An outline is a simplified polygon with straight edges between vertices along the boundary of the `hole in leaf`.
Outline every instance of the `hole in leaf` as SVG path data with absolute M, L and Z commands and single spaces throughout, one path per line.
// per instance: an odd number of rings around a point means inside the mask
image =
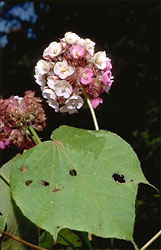
M 59 226 L 55 227 L 58 229 L 61 227 Z
M 77 173 L 75 169 L 71 169 L 69 172 L 70 175 L 73 176 L 77 176 Z
M 3 215 L 0 211 L 0 216 L 2 216 Z
M 130 182 L 133 182 L 135 180 L 131 179 Z
M 48 182 L 44 180 L 40 180 L 40 184 L 43 186 L 49 186 L 49 182 Z
M 21 172 L 22 173 L 28 172 L 27 171 L 27 167 L 25 166 L 21 166 L 20 170 Z
M 32 184 L 33 180 L 28 180 L 25 182 L 26 186 L 30 186 Z
M 115 182 L 124 183 L 126 182 L 124 175 L 122 175 L 114 173 L 112 176 L 112 178 L 113 178 Z

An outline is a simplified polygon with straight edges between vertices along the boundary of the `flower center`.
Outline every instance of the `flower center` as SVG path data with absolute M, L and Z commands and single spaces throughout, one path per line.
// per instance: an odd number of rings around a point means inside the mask
M 64 72 L 66 72 L 68 69 L 65 67 L 63 67 L 61 71 Z
M 82 75 L 82 76 L 86 81 L 88 78 L 88 74 L 84 72 Z
M 55 48 L 53 50 L 54 55 L 55 54 L 59 51 Z
M 64 85 L 61 86 L 62 91 L 65 91 L 66 90 L 66 86 Z
M 78 102 L 76 100 L 72 100 L 72 105 L 74 105 Z
M 100 65 L 102 62 L 100 58 L 97 58 L 96 61 L 96 63 Z

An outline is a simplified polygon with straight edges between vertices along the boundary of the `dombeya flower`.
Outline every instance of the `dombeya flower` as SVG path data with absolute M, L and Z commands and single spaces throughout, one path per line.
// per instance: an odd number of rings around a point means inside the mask
M 43 75 L 48 73 L 50 69 L 50 64 L 47 62 L 43 60 L 39 60 L 37 63 L 36 68 L 35 66 L 35 71 L 36 75 Z
M 68 65 L 67 61 L 64 60 L 63 62 L 57 62 L 54 67 L 54 73 L 60 77 L 62 79 L 64 79 L 69 76 L 73 74 L 74 72 L 74 71 L 73 67 Z
M 85 39 L 84 44 L 85 49 L 86 49 L 91 56 L 93 56 L 94 52 L 94 50 L 95 42 L 94 42 L 89 39 Z
M 76 59 L 81 58 L 84 56 L 85 52 L 84 48 L 80 45 L 73 45 L 70 49 L 70 53 L 72 57 Z
M 49 106 L 55 109 L 56 112 L 67 112 L 70 114 L 75 114 L 83 106 L 85 97 L 82 87 L 91 101 L 93 107 L 96 108 L 100 104 L 104 102 L 100 95 L 105 92 L 108 93 L 112 85 L 113 77 L 111 72 L 112 66 L 110 58 L 107 57 L 105 51 L 95 52 L 95 42 L 94 42 L 88 38 L 81 38 L 76 33 L 70 32 L 66 32 L 63 38 L 59 38 L 59 42 L 54 41 L 50 43 L 43 53 L 43 59 L 39 60 L 35 68 L 35 75 L 34 75 L 36 83 L 40 86 L 43 96 L 46 100 Z
M 99 97 L 95 98 L 94 97 L 91 101 L 92 106 L 95 108 L 101 103 L 103 103 L 103 99 Z
M 72 44 L 76 43 L 79 37 L 77 37 L 79 36 L 72 32 L 68 32 L 66 33 L 65 34 L 65 39 L 66 43 L 71 44 Z
M 32 125 L 33 128 L 38 131 L 42 130 L 46 125 L 46 120 L 45 113 L 43 109 L 41 104 L 42 100 L 35 96 L 35 91 L 26 91 L 24 97 L 12 96 L 7 99 L 0 99 L 0 114 L 1 112 L 0 121 L 0 148 L 5 150 L 5 146 L 14 145 L 20 149 L 27 149 L 35 145 L 34 144 L 29 136 L 24 132 L 24 128 L 28 128 L 29 125 Z
M 106 68 L 106 59 L 107 61 L 105 50 L 104 52 L 100 51 L 101 52 L 97 52 L 94 56 L 93 59 L 94 63 L 98 69 L 102 69 L 102 70 Z
M 50 43 L 48 47 L 44 50 L 43 57 L 46 59 L 51 58 L 49 57 L 53 58 L 57 56 L 61 53 L 62 49 L 61 43 L 55 42 L 51 42 L 53 43 Z
M 58 81 L 55 85 L 55 92 L 57 96 L 61 97 L 61 96 L 65 98 L 66 99 L 71 95 L 72 91 L 73 90 L 71 85 L 65 80 L 62 80 Z
M 80 82 L 85 85 L 91 82 L 92 81 L 93 73 L 92 69 L 86 67 L 86 68 L 83 69 L 80 74 Z
M 111 81 L 112 74 L 110 70 L 108 70 L 104 72 L 102 76 L 102 80 L 105 85 L 108 85 L 108 82 Z
M 83 105 L 84 102 L 83 99 L 79 96 L 74 95 L 70 97 L 65 103 L 68 109 L 72 109 L 75 108 L 80 109 Z

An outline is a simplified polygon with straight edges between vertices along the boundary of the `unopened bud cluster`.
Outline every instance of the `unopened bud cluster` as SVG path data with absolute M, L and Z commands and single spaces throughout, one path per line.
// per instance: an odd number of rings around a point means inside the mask
M 35 97 L 35 93 L 32 91 L 26 91 L 24 97 L 12 96 L 7 99 L 0 99 L 0 115 L 1 113 L 0 122 L 0 148 L 5 150 L 5 147 L 13 144 L 17 147 L 21 149 L 29 148 L 33 146 L 34 144 L 32 140 L 25 131 L 30 124 L 36 131 L 41 131 L 46 125 L 45 121 L 46 121 L 45 113 L 43 109 L 41 104 L 42 100 L 39 98 Z
M 111 61 L 106 55 L 105 51 L 100 51 L 96 53 L 94 50 L 95 46 L 94 42 L 87 38 L 85 39 L 81 38 L 76 34 L 71 32 L 67 32 L 64 37 L 57 42 L 51 42 L 48 47 L 44 50 L 43 55 L 43 59 L 39 60 L 35 68 L 35 75 L 36 83 L 40 85 L 41 87 L 43 97 L 45 98 L 50 106 L 55 109 L 56 112 L 67 112 L 71 114 L 79 111 L 76 111 L 83 106 L 84 102 L 84 97 L 80 85 L 81 83 L 91 102 L 93 107 L 96 108 L 104 100 L 99 96 L 104 92 L 108 93 L 111 87 L 113 81 L 113 77 L 111 71 L 112 68 Z

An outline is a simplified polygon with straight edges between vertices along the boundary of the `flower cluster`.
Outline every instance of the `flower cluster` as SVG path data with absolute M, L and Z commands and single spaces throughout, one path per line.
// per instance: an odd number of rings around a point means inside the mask
M 6 146 L 13 144 L 21 149 L 26 149 L 34 146 L 32 139 L 27 135 L 25 131 L 30 124 L 36 131 L 41 131 L 46 125 L 45 121 L 46 121 L 45 113 L 42 107 L 41 103 L 41 99 L 34 96 L 36 94 L 32 91 L 26 91 L 24 97 L 12 96 L 7 99 L 0 99 L 0 111 L 1 115 L 0 122 L 0 148 L 4 150 Z
M 106 55 L 105 51 L 94 52 L 95 44 L 94 42 L 87 38 L 85 39 L 81 38 L 76 34 L 71 32 L 67 32 L 64 37 L 57 42 L 51 42 L 48 47 L 44 50 L 43 55 L 43 59 L 39 60 L 35 68 L 35 75 L 36 83 L 41 86 L 42 95 L 47 101 L 50 106 L 55 109 L 56 112 L 67 112 L 71 114 L 74 113 L 83 106 L 84 98 L 80 84 L 82 85 L 94 108 L 96 108 L 99 104 L 103 102 L 102 98 L 99 96 L 104 92 L 109 92 L 113 81 L 113 77 L 111 71 L 112 68 L 111 61 Z

